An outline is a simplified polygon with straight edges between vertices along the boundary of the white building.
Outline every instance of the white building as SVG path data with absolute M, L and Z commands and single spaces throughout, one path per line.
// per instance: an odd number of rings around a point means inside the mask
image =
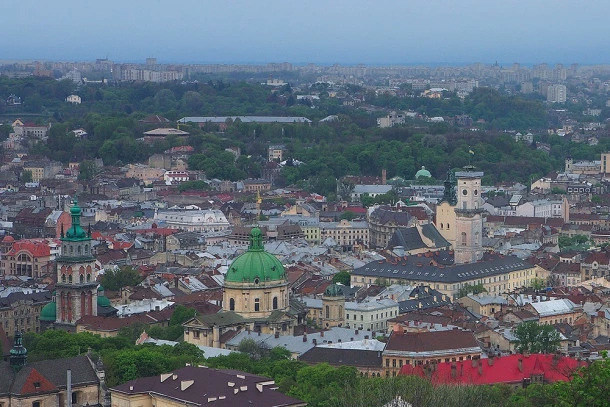
M 74 104 L 81 104 L 81 97 L 77 95 L 71 94 L 73 95 L 69 95 L 66 99 L 66 102 Z
M 155 213 L 155 219 L 160 222 L 164 222 L 167 228 L 180 229 L 185 231 L 202 232 L 213 232 L 226 230 L 230 228 L 230 224 L 223 213 L 219 210 L 166 210 Z
M 554 85 L 550 85 L 547 89 L 547 101 L 553 103 L 565 103 L 567 98 L 567 90 L 565 85 L 556 84 Z
M 189 176 L 188 172 L 184 171 L 166 171 L 163 176 L 164 182 L 165 180 L 166 185 L 172 185 L 177 184 L 183 182 L 189 181 Z
M 397 302 L 390 299 L 377 299 L 377 300 L 358 302 L 351 302 L 345 301 L 342 327 L 362 330 L 379 331 L 386 331 L 388 326 L 387 321 L 398 316 L 399 310 L 399 306 Z M 304 298 L 302 300 L 311 311 L 322 315 L 323 299 Z

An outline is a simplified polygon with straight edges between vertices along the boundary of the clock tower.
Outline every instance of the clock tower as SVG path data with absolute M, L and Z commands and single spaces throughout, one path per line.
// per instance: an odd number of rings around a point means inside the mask
M 82 317 L 88 315 L 97 315 L 97 271 L 95 267 L 95 259 L 92 254 L 90 229 L 87 233 L 80 225 L 81 209 L 75 199 L 70 210 L 72 225 L 64 235 L 63 226 L 61 233 L 61 255 L 56 259 L 57 267 L 56 302 L 57 306 L 56 324 L 74 325 Z

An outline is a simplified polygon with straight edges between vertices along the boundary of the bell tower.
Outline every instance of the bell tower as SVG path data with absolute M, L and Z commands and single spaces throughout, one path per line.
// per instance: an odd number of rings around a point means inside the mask
M 97 271 L 95 267 L 95 259 L 92 254 L 90 229 L 87 233 L 80 225 L 81 209 L 75 199 L 70 210 L 72 225 L 66 233 L 61 229 L 61 253 L 57 260 L 57 274 L 56 295 L 57 311 L 56 324 L 75 325 L 80 318 L 87 315 L 97 315 Z
M 482 240 L 482 222 L 481 179 L 483 176 L 483 172 L 469 171 L 459 171 L 454 174 L 457 179 L 457 204 L 455 208 L 456 220 L 455 218 L 456 230 L 454 246 L 455 260 L 455 264 L 472 263 L 478 261 L 483 257 Z

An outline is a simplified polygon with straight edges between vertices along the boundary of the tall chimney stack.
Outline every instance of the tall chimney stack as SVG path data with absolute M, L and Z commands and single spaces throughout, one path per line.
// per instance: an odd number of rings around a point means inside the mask
M 382 169 L 382 185 L 386 185 L 387 183 L 387 171 L 386 169 Z
M 71 375 L 71 371 L 72 370 L 68 369 L 66 375 L 67 373 L 67 382 L 66 380 L 67 386 L 66 403 L 66 407 L 72 407 L 72 386 Z

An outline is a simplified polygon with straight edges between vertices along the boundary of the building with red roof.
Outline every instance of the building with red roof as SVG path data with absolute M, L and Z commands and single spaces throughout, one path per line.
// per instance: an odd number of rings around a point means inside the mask
M 415 375 L 429 379 L 434 384 L 477 385 L 487 385 L 501 383 L 517 386 L 525 386 L 531 383 L 550 383 L 560 381 L 569 381 L 578 368 L 587 364 L 572 358 L 551 354 L 540 354 L 526 355 L 516 354 L 503 357 L 423 365 L 404 365 L 400 371 L 399 375 Z
M 7 236 L 0 243 L 0 274 L 7 275 L 26 276 L 34 278 L 41 277 L 46 271 L 46 266 L 51 260 L 51 250 L 48 242 L 44 239 L 27 239 L 15 241 L 11 236 Z

